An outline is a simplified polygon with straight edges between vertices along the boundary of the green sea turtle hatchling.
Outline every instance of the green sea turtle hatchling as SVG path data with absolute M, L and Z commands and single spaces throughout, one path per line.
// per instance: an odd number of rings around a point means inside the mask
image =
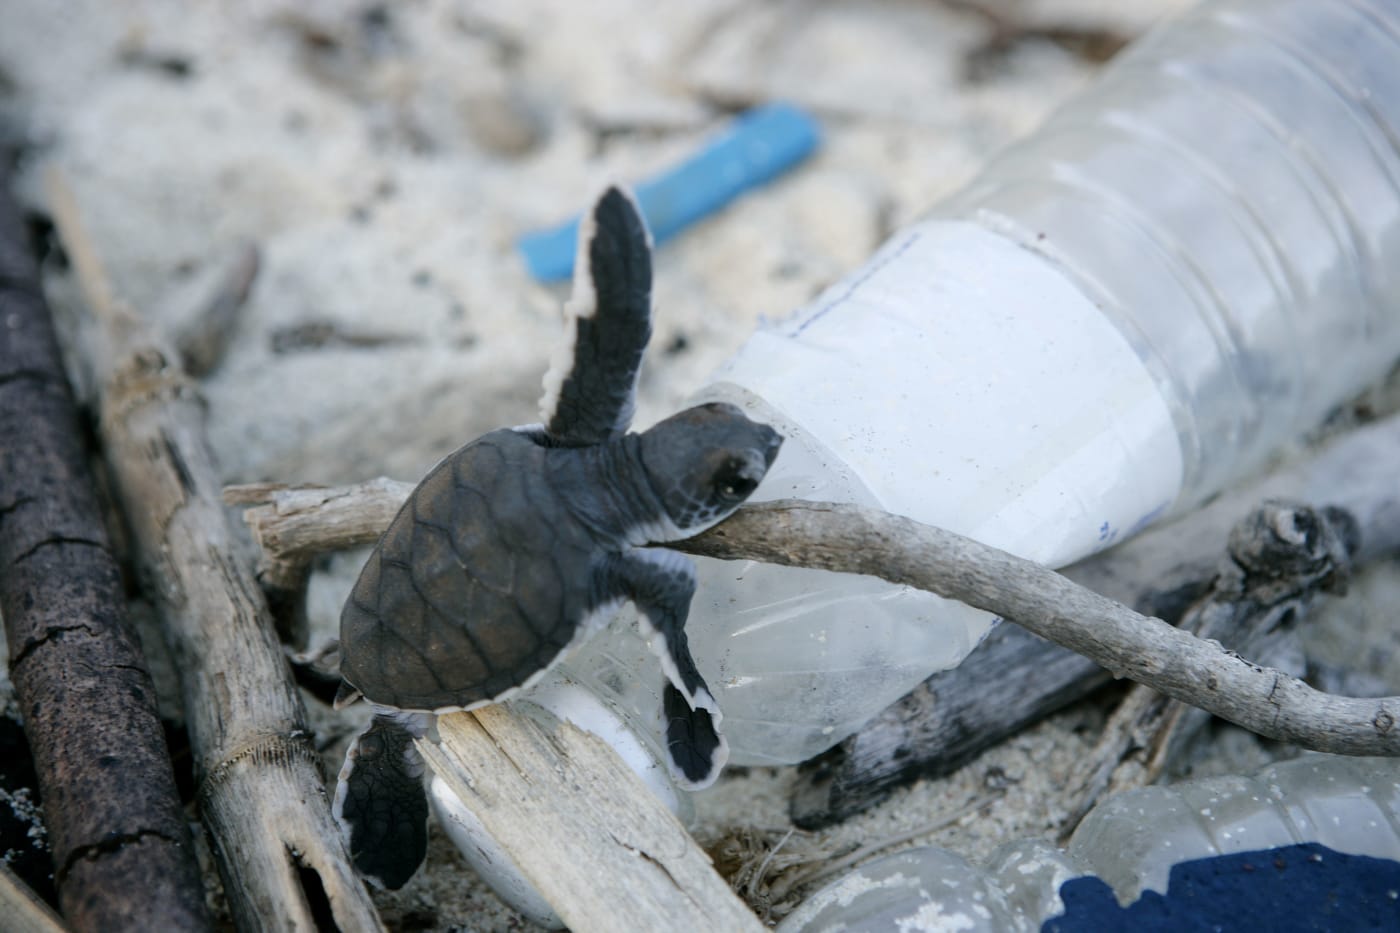
M 369 557 L 341 615 L 342 684 L 338 707 L 363 696 L 376 707 L 371 725 L 353 741 L 339 778 L 334 807 L 358 870 L 376 883 L 394 889 L 407 881 L 425 856 L 427 805 L 414 737 L 425 734 L 432 714 L 469 709 L 502 700 L 533 684 L 576 645 L 600 628 L 623 601 L 632 600 L 665 674 L 662 705 L 668 766 L 680 784 L 695 789 L 713 782 L 727 757 L 718 706 L 689 653 L 684 627 L 697 578 L 691 560 L 676 552 L 646 546 L 691 536 L 726 518 L 752 493 L 776 456 L 782 440 L 772 428 L 751 421 L 732 405 L 708 404 L 682 411 L 640 434 L 629 433 L 640 361 L 651 331 L 651 246 L 642 218 L 629 195 L 610 187 L 581 224 L 573 296 L 566 309 L 570 340 L 546 377 L 541 424 L 491 431 L 445 458 L 415 489 Z

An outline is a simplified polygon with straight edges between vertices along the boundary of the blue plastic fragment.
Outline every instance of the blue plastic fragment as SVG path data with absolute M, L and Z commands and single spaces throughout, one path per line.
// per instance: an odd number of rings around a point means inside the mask
M 1044 922 L 1041 933 L 1103 933 L 1107 931 L 1132 931 L 1136 933 L 1174 933 L 1198 930 L 1225 933 L 1400 930 L 1400 863 L 1385 859 L 1339 853 L 1315 842 L 1266 850 L 1215 856 L 1176 864 L 1171 870 L 1166 895 L 1148 890 L 1133 904 L 1120 908 L 1111 888 L 1100 879 L 1090 876 L 1065 881 L 1060 890 L 1066 913 Z
M 717 210 L 748 189 L 762 185 L 803 160 L 820 144 L 820 129 L 813 118 L 792 105 L 777 103 L 756 108 L 735 119 L 725 131 L 685 162 L 635 187 L 635 194 L 655 242 L 659 244 L 705 216 Z M 517 244 L 533 277 L 545 283 L 572 276 L 579 222 L 578 217 L 560 226 L 524 235 Z

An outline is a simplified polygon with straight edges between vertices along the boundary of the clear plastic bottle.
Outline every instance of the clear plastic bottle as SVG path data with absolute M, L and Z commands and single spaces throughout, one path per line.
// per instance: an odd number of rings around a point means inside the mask
M 956 531 L 1055 567 L 1101 549 L 1248 471 L 1382 373 L 1400 354 L 1400 6 L 1379 0 L 1219 0 L 1160 28 L 1120 56 L 1093 87 L 920 223 L 897 235 L 868 262 L 791 318 L 758 331 L 698 397 L 732 401 L 781 429 L 787 443 L 755 499 L 795 496 L 865 503 Z M 929 674 L 958 664 L 993 624 L 988 614 L 875 580 L 766 566 L 705 561 L 688 629 L 699 666 L 717 692 L 734 763 L 794 763 L 829 748 Z M 654 658 L 624 619 L 571 660 L 560 676 L 598 693 L 645 732 L 658 709 Z
M 827 931 L 878 933 L 934 928 L 1001 933 L 1040 930 L 1044 920 L 1065 913 L 1060 886 L 1074 878 L 1093 874 L 1107 883 L 1122 905 L 1132 904 L 1147 890 L 1168 894 L 1169 871 L 1175 864 L 1215 856 L 1258 851 L 1302 843 L 1319 843 L 1340 853 L 1400 861 L 1400 763 L 1394 759 L 1309 755 L 1261 770 L 1252 777 L 1218 777 L 1128 791 L 1109 798 L 1090 812 L 1063 851 L 1040 840 L 1022 840 L 1004 846 L 981 868 L 944 849 L 923 846 L 874 860 L 814 893 L 778 926 L 778 933 L 821 933 Z M 942 919 L 944 926 L 919 924 Z

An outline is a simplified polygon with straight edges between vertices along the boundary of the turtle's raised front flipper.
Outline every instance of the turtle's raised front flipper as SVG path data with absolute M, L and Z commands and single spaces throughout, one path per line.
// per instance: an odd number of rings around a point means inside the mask
M 612 186 L 603 193 L 580 225 L 573 294 L 565 309 L 567 336 L 545 377 L 545 392 L 541 402 L 541 419 L 552 442 L 564 446 L 591 446 L 626 432 L 634 410 L 636 383 L 642 355 L 651 333 L 651 245 L 645 224 L 632 197 Z
M 387 711 L 375 714 L 368 728 L 354 739 L 340 773 L 333 808 L 356 868 L 372 883 L 393 890 L 407 883 L 426 855 L 428 802 L 423 784 L 424 762 L 414 746 L 414 737 L 424 735 L 428 720 L 427 715 Z
M 668 764 L 678 782 L 692 791 L 713 784 L 728 758 L 728 745 L 718 728 L 722 715 L 690 652 L 684 627 L 696 583 L 695 567 L 689 559 L 673 551 L 647 549 L 612 557 L 604 573 L 604 597 L 629 597 L 642 612 L 641 623 L 669 681 L 663 695 Z

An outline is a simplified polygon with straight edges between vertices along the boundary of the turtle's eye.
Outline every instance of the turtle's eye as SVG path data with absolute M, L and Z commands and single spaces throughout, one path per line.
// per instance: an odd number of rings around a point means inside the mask
M 731 462 L 722 469 L 715 478 L 714 485 L 715 492 L 721 500 L 728 502 L 738 502 L 744 500 L 753 492 L 757 485 L 757 481 L 743 473 L 739 462 Z

